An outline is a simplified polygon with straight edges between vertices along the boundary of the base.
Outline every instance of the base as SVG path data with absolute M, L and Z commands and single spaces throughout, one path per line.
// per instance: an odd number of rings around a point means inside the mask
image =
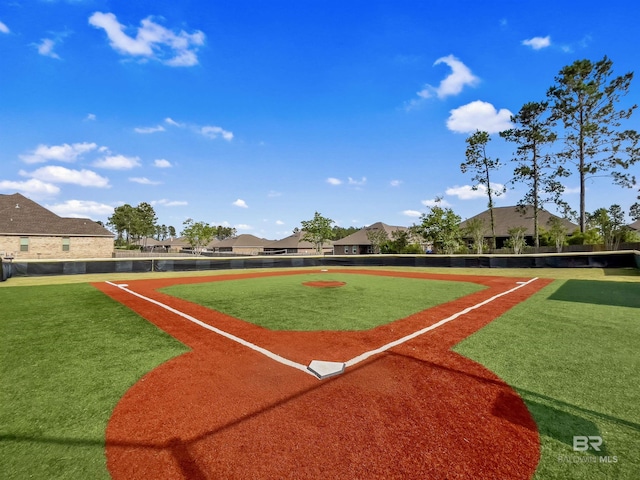
M 320 379 L 328 378 L 343 373 L 345 369 L 345 363 L 339 362 L 324 361 L 318 360 L 314 360 L 308 365 L 307 369 L 310 371 Z

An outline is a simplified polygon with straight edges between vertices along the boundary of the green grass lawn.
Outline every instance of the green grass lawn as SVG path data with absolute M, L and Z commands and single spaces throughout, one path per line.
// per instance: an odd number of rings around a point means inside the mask
M 105 463 L 104 440 L 106 424 L 118 400 L 142 375 L 168 359 L 186 351 L 186 347 L 88 284 L 5 288 L 0 291 L 0 479 L 92 479 L 109 478 Z
M 456 351 L 477 361 L 496 373 L 519 392 L 537 422 L 541 437 L 542 456 L 535 479 L 639 479 L 640 475 L 640 388 L 638 380 L 640 369 L 640 283 L 579 280 L 567 280 L 555 282 L 456 346 Z M 601 452 L 573 452 L 573 435 L 578 436 L 602 436 Z
M 487 366 L 519 391 L 535 418 L 541 435 L 542 455 L 535 479 L 640 479 L 640 387 L 637 380 L 640 369 L 640 277 L 637 271 L 587 269 L 557 270 L 559 279 L 455 347 L 457 351 Z M 0 478 L 15 479 L 31 478 L 108 479 L 104 455 L 104 431 L 111 412 L 125 391 L 148 371 L 164 361 L 185 351 L 185 347 L 130 311 L 85 283 L 26 287 L 31 279 L 13 278 L 0 288 Z M 557 457 L 595 456 L 572 451 L 572 435 L 599 435 L 604 439 L 602 456 L 617 457 L 617 463 L 561 463 Z M 552 276 L 552 270 L 507 270 L 409 269 L 413 271 L 530 276 Z M 47 278 L 48 282 L 68 282 L 72 276 Z M 347 282 L 357 275 L 346 275 Z M 299 284 L 303 277 L 293 276 Z M 216 287 L 234 282 L 220 282 Z
M 388 323 L 442 303 L 462 297 L 487 287 L 471 283 L 417 279 L 355 274 L 318 273 L 287 276 L 258 278 L 172 286 L 160 291 L 213 309 L 260 326 L 274 330 L 296 330 L 301 331 L 324 330 L 364 330 Z M 346 282 L 344 286 L 332 288 L 321 288 L 306 286 L 304 282 L 331 281 Z

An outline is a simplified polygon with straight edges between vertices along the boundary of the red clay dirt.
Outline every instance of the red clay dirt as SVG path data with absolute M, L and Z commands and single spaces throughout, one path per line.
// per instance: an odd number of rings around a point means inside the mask
M 114 410 L 106 431 L 107 466 L 114 479 L 270 479 L 274 478 L 389 479 L 397 478 L 452 479 L 531 479 L 540 457 L 537 427 L 521 398 L 504 381 L 482 366 L 451 351 L 451 347 L 551 282 L 538 280 L 419 337 L 349 368 L 341 375 L 322 381 L 209 331 L 147 301 L 106 283 L 94 285 L 187 345 L 193 350 L 169 361 L 145 375 L 123 397 Z M 305 366 L 314 359 L 342 362 L 397 339 L 516 286 L 517 278 L 445 275 L 404 272 L 338 269 L 329 272 L 351 273 L 474 282 L 489 288 L 365 332 L 293 332 L 271 331 L 157 291 L 172 284 L 220 281 L 261 276 L 306 274 L 310 270 L 234 274 L 205 277 L 128 281 L 129 288 Z

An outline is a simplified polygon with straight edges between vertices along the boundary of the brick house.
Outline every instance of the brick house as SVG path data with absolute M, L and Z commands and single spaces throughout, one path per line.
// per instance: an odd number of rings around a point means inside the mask
M 229 253 L 247 255 L 258 255 L 262 253 L 266 244 L 270 243 L 270 240 L 260 238 L 250 234 L 242 234 L 235 237 L 229 238 L 222 240 L 214 240 L 206 247 L 207 251 L 211 251 L 217 253 Z
M 361 255 L 374 253 L 374 247 L 370 239 L 370 234 L 379 232 L 386 234 L 387 239 L 391 240 L 394 231 L 405 231 L 409 229 L 407 227 L 397 226 L 391 226 L 382 222 L 378 222 L 366 227 L 348 236 L 333 242 L 333 251 L 334 255 Z
M 302 239 L 305 233 L 306 232 L 300 230 L 285 238 L 271 242 L 264 247 L 264 254 L 286 254 L 309 255 L 313 255 L 317 254 L 315 245 L 311 242 Z M 322 250 L 323 255 L 332 253 L 332 242 L 327 240 L 323 243 Z
M 57 215 L 19 193 L 8 195 L 0 195 L 0 257 L 5 258 L 28 259 L 68 259 L 91 258 L 111 258 L 114 248 L 114 234 L 92 220 L 85 218 L 65 218 Z

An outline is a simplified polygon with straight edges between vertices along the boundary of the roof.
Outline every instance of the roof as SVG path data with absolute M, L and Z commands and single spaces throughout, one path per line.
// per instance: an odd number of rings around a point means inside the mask
M 533 235 L 534 229 L 533 206 L 527 206 L 523 212 L 518 206 L 508 206 L 504 207 L 493 207 L 494 217 L 495 231 L 496 237 L 506 237 L 510 236 L 508 232 L 512 228 L 521 226 L 526 228 L 526 233 Z M 570 233 L 579 227 L 567 219 L 556 216 L 543 209 L 538 209 L 538 221 L 539 227 L 548 228 L 547 223 L 550 218 L 558 218 Z M 485 237 L 491 236 L 490 217 L 490 212 L 487 210 L 460 223 L 460 227 L 464 228 L 468 221 L 478 218 L 484 221 L 486 228 Z
M 236 237 L 233 237 L 218 241 L 214 240 L 211 244 L 214 248 L 237 247 L 262 247 L 271 242 L 271 241 L 266 239 L 260 238 L 250 234 L 242 234 Z
M 339 240 L 333 241 L 334 245 L 370 245 L 372 244 L 368 237 L 368 232 L 375 230 L 381 230 L 386 232 L 389 239 L 392 240 L 392 233 L 399 230 L 404 231 L 408 230 L 408 227 L 396 226 L 391 226 L 382 222 L 378 222 L 366 227 L 365 227 L 350 235 Z
M 298 231 L 283 239 L 278 240 L 268 243 L 264 248 L 275 249 L 315 249 L 315 245 L 311 242 L 302 239 L 305 233 L 304 231 Z M 331 247 L 331 241 L 324 241 L 323 246 Z
M 113 233 L 91 219 L 85 218 L 67 218 L 59 216 L 35 202 L 18 193 L 8 195 L 0 195 L 0 234 L 19 235 L 39 235 L 72 236 L 114 237 Z
M 640 219 L 628 225 L 629 228 L 636 231 L 640 231 Z

